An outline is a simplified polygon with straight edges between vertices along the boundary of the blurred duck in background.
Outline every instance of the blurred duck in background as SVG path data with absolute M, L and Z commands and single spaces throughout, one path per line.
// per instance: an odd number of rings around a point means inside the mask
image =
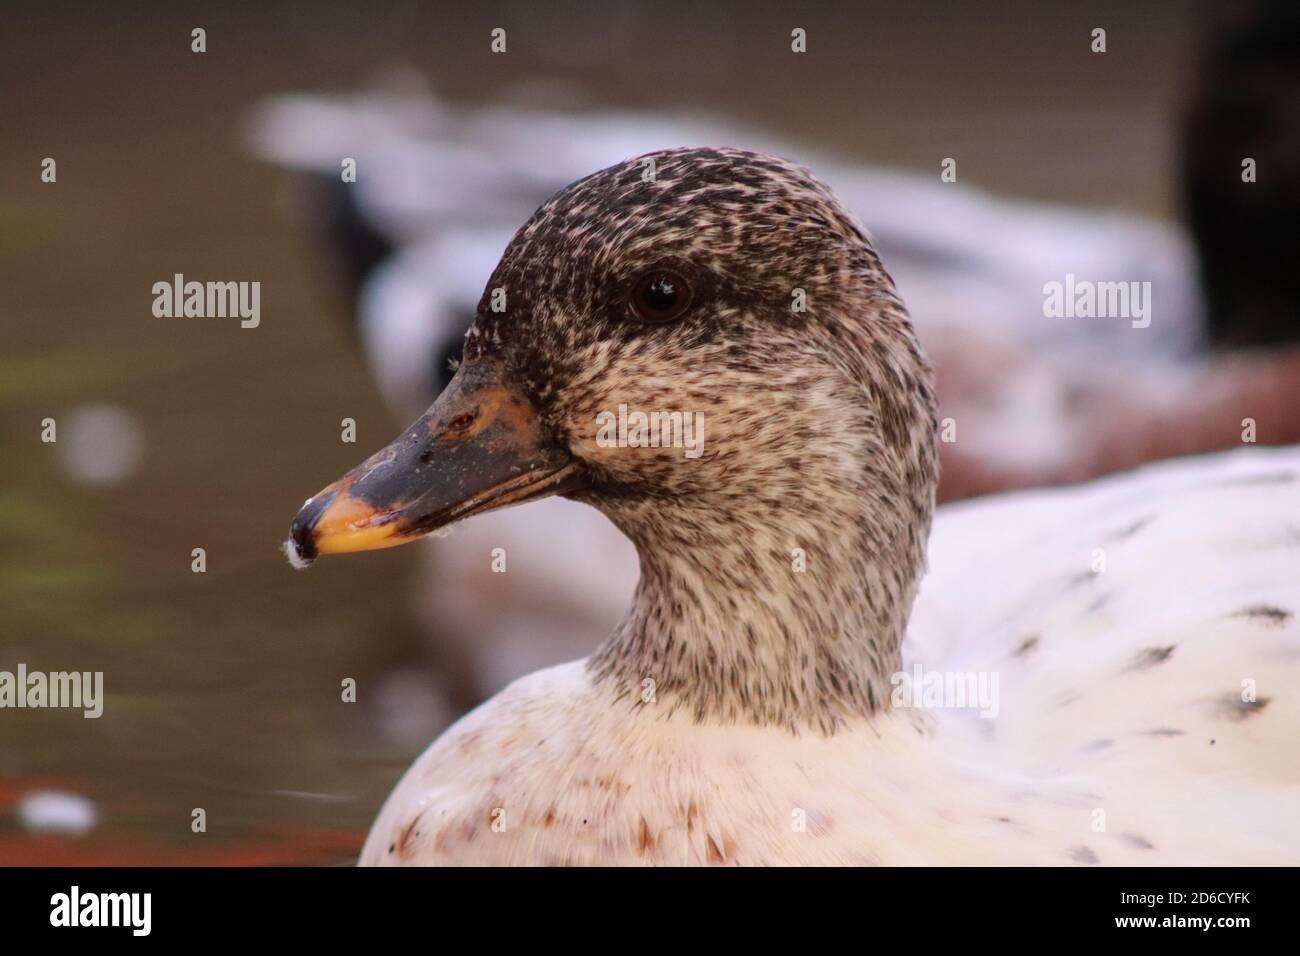
M 549 85 L 524 90 L 496 105 L 470 109 L 444 103 L 412 72 L 391 73 L 369 90 L 339 96 L 285 95 L 261 104 L 249 122 L 249 141 L 261 157 L 304 174 L 304 207 L 334 254 L 362 348 L 385 399 L 402 423 L 419 415 L 449 382 L 488 277 L 515 230 L 544 198 L 588 172 L 662 147 L 723 142 L 801 159 L 835 185 L 844 204 L 867 223 L 937 369 L 942 438 L 941 501 L 1013 488 L 1080 481 L 1151 460 L 1257 443 L 1286 444 L 1300 440 L 1300 352 L 1297 348 L 1297 294 L 1289 276 L 1298 257 L 1296 46 L 1275 39 L 1300 35 L 1294 12 L 1267 4 L 1214 30 L 1185 126 L 1182 173 L 1190 230 L 1129 212 L 1083 210 L 1014 200 L 925 176 L 836 161 L 720 118 L 583 111 L 577 97 Z M 452 709 L 465 709 L 524 672 L 583 655 L 618 622 L 629 601 L 639 571 L 632 546 L 596 511 L 559 498 L 485 516 L 424 547 L 419 611 L 448 677 Z M 1124 314 L 1097 317 L 1075 307 L 1079 290 L 1104 283 L 1124 286 Z M 1241 181 L 1243 140 L 1258 159 L 1259 181 Z M 492 573 L 496 548 L 505 553 L 509 574 Z M 340 175 L 344 157 L 357 163 L 354 183 Z

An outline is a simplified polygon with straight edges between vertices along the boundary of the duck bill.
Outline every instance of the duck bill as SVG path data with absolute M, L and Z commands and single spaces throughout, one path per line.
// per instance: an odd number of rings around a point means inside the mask
M 480 362 L 463 366 L 429 410 L 392 443 L 306 501 L 292 522 L 286 552 L 294 566 L 306 566 L 320 554 L 371 550 L 399 545 L 475 514 L 581 488 L 581 470 L 570 454 L 552 439 L 531 402 L 512 384 L 497 363 Z

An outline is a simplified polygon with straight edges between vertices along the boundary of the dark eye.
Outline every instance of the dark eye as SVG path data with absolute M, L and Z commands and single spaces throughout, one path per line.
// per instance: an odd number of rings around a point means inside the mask
M 631 303 L 633 310 L 642 320 L 650 322 L 668 322 L 680 317 L 691 304 L 691 290 L 685 279 L 678 273 L 670 270 L 658 269 L 644 275 L 638 279 L 632 290 Z

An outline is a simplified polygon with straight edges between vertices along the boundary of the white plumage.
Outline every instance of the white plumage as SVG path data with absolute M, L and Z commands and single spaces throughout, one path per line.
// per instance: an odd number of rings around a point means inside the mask
M 906 668 L 998 674 L 998 716 L 988 720 L 972 710 L 898 708 L 828 738 L 771 728 L 696 725 L 685 716 L 615 705 L 591 687 L 582 663 L 562 665 L 522 679 L 456 724 L 415 763 L 384 807 L 362 854 L 363 863 L 533 863 L 1290 864 L 1300 862 L 1300 768 L 1294 735 L 1300 723 L 1300 636 L 1295 615 L 1300 606 L 1300 449 L 1250 450 L 1164 463 L 1076 488 L 1011 494 L 939 509 L 930 544 L 930 560 L 904 648 Z

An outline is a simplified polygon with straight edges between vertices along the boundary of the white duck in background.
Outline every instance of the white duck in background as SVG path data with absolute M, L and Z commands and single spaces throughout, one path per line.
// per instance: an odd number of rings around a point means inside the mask
M 346 224 L 351 242 L 368 232 L 369 256 L 357 313 L 361 335 L 386 397 L 400 410 L 424 408 L 444 382 L 437 359 L 467 328 L 483 283 L 519 223 L 547 196 L 590 171 L 672 143 L 727 140 L 779 155 L 795 151 L 793 145 L 725 118 L 621 112 L 569 112 L 505 105 L 459 108 L 438 100 L 414 73 L 394 73 L 369 90 L 342 96 L 284 95 L 265 101 L 249 120 L 248 141 L 267 160 L 339 183 L 341 157 L 357 160 L 357 181 L 329 191 L 336 226 Z M 839 184 L 838 192 L 848 209 L 871 216 L 873 241 L 891 264 L 891 274 L 912 307 L 922 339 L 945 334 L 951 326 L 1034 352 L 1082 362 L 1100 353 L 1111 357 L 1126 354 L 1169 361 L 1190 355 L 1201 346 L 1203 318 L 1193 250 L 1180 230 L 1156 219 L 1119 211 L 1095 212 L 991 196 L 969 186 L 941 182 L 938 160 L 932 177 L 810 156 L 809 161 Z M 1069 275 L 1151 282 L 1161 319 L 1145 330 L 1120 321 L 1045 320 L 1043 285 Z
M 597 507 L 637 544 L 642 572 L 631 611 L 591 658 L 526 676 L 457 723 L 425 752 L 390 796 L 363 850 L 362 863 L 821 863 L 1220 864 L 1300 862 L 1296 609 L 1300 601 L 1300 451 L 1289 449 L 1175 461 L 1073 490 L 1029 492 L 945 509 L 929 544 L 931 570 L 917 602 L 937 482 L 936 405 L 929 371 L 900 300 L 864 232 L 817 180 L 788 162 L 728 148 L 655 152 L 657 179 L 646 184 L 634 159 L 580 180 L 543 205 L 511 242 L 487 285 L 510 290 L 507 312 L 478 311 L 453 383 L 399 439 L 307 502 L 292 523 L 288 554 L 300 566 L 325 553 L 392 546 L 493 508 L 560 493 Z M 596 414 L 618 406 L 703 412 L 706 455 L 689 459 L 680 447 L 611 447 L 597 436 Z M 934 702 L 926 672 L 958 680 Z M 789 289 L 807 290 L 808 312 L 791 314 Z M 950 696 L 957 685 L 976 687 L 974 701 Z

